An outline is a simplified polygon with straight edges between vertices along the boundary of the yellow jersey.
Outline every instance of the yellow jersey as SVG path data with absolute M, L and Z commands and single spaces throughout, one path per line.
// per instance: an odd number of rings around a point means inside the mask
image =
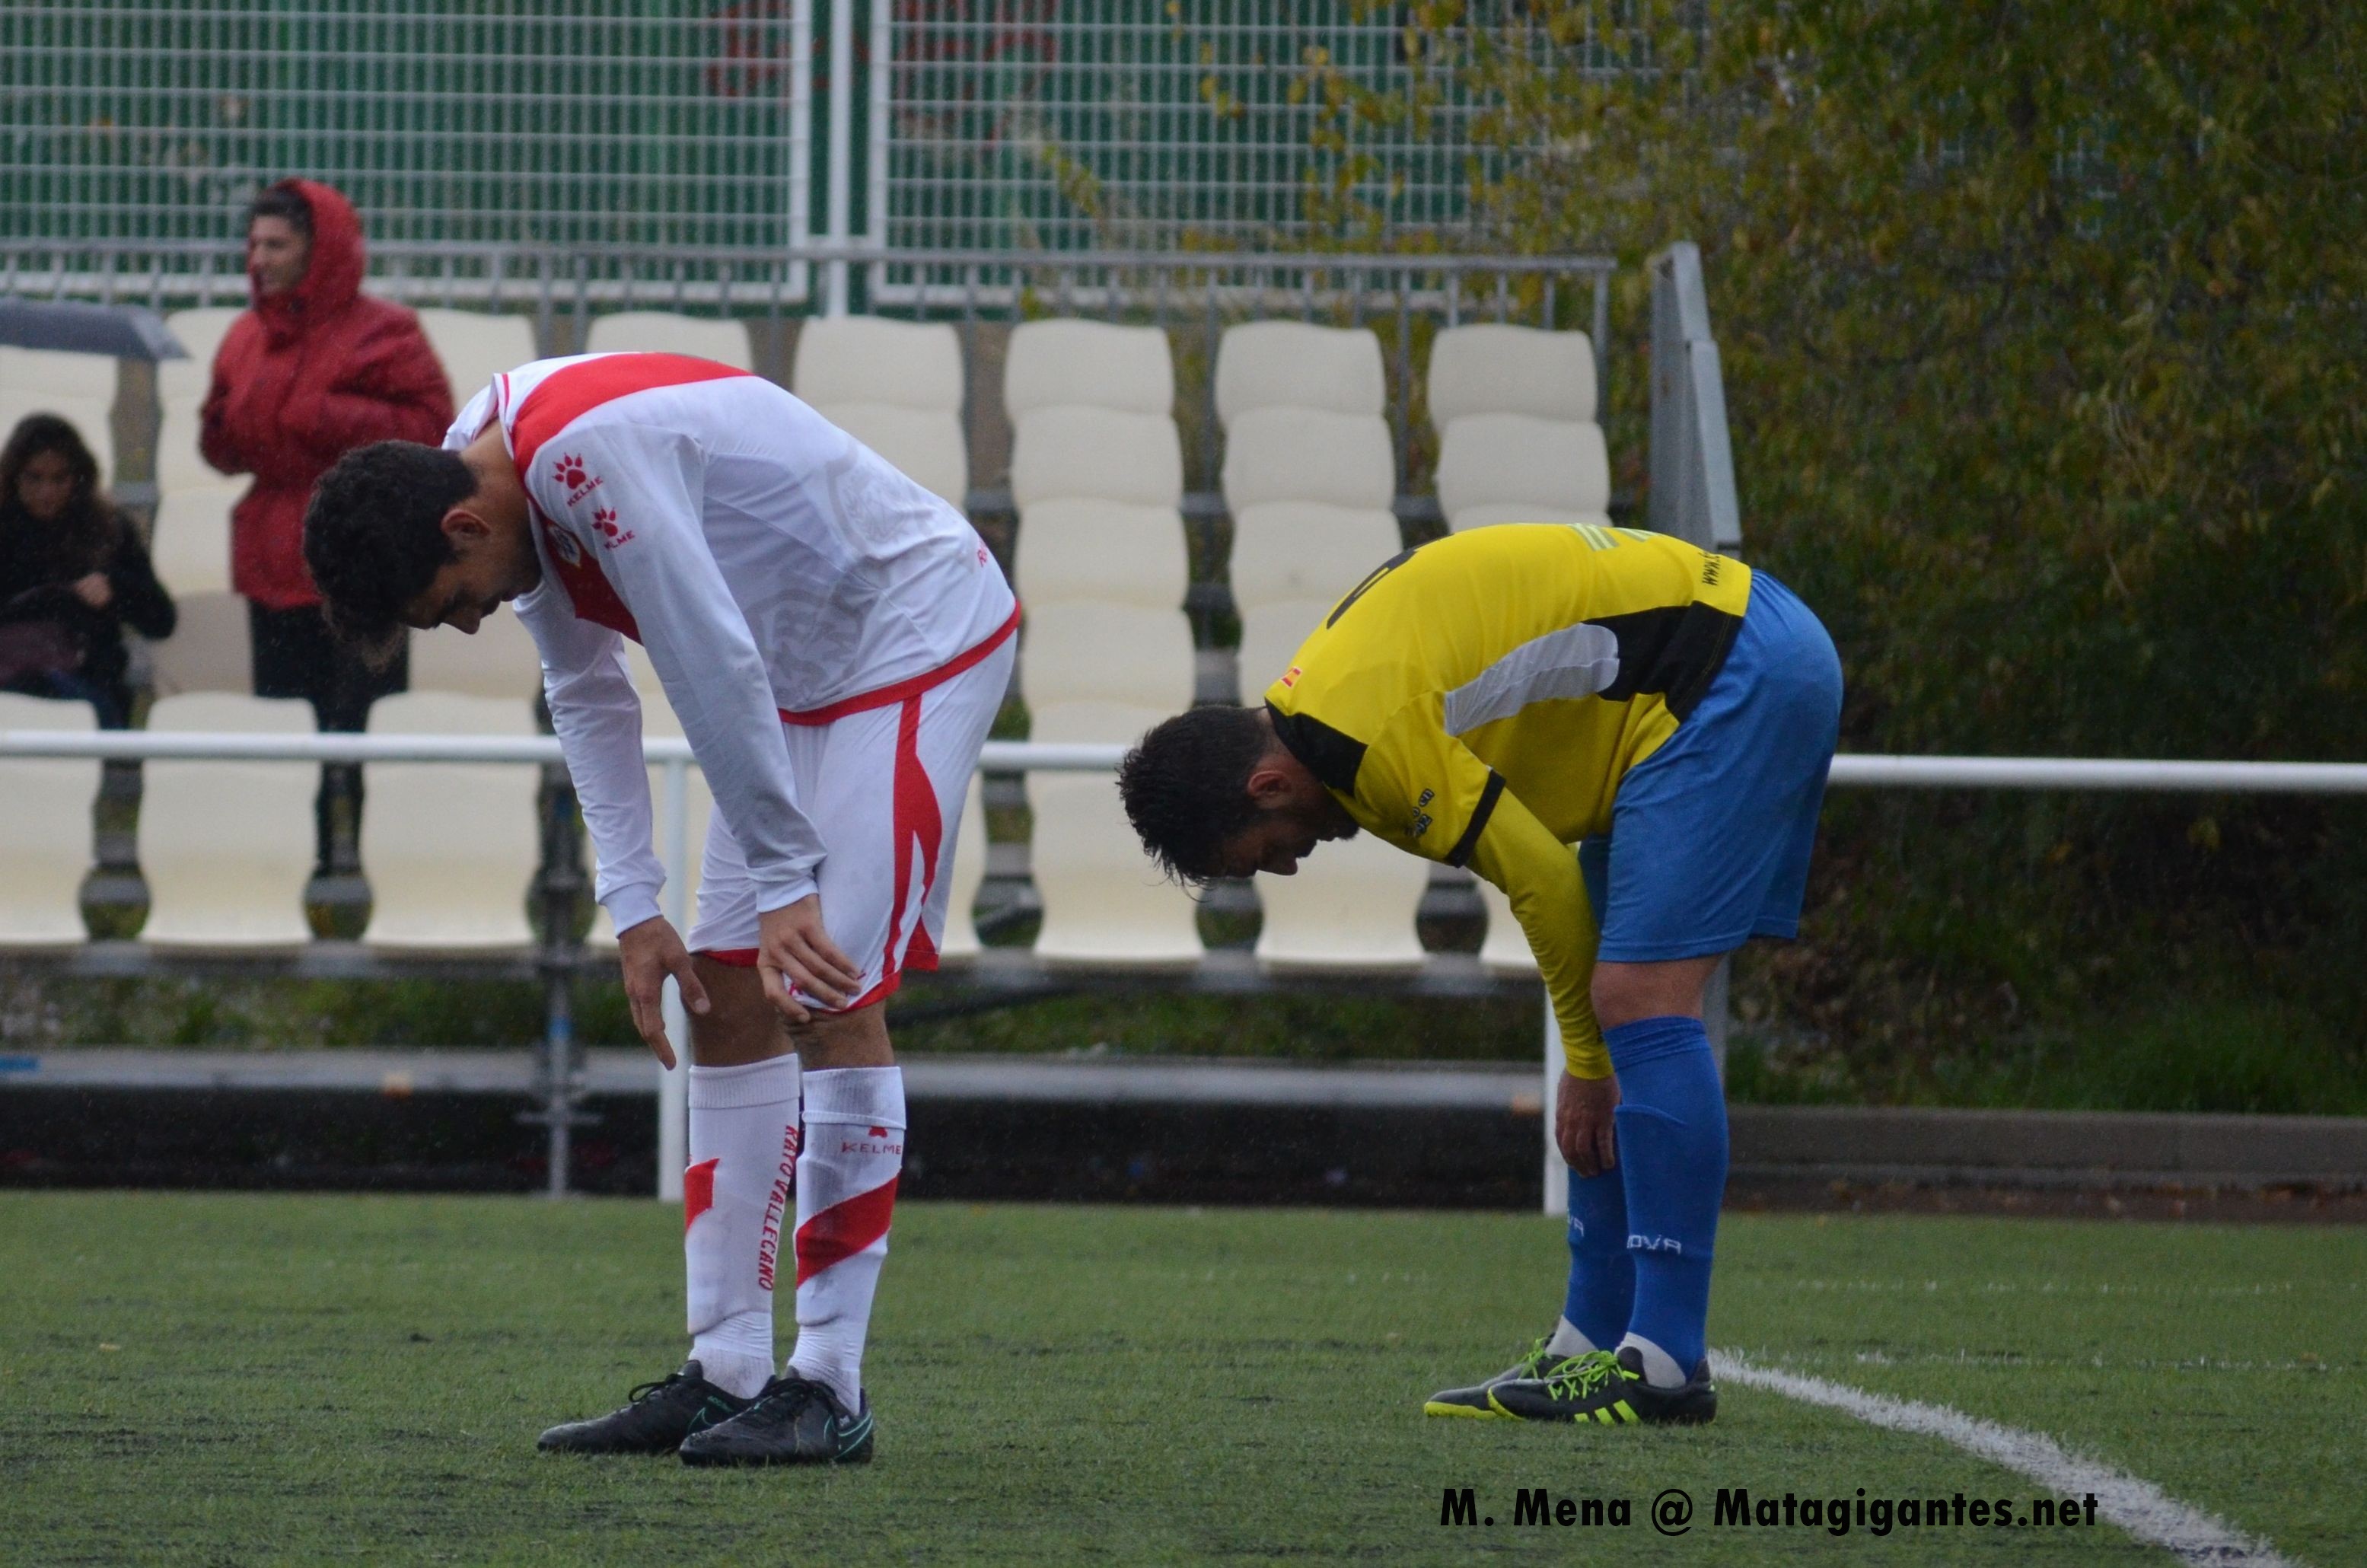
M 1746 565 L 1659 533 L 1594 525 L 1497 525 L 1442 539 L 1384 562 L 1334 606 L 1264 695 L 1279 738 L 1365 830 L 1412 854 L 1472 869 L 1506 892 L 1544 973 L 1573 1073 L 1601 1078 L 1611 1070 L 1589 997 L 1598 933 L 1571 846 L 1608 830 L 1619 780 L 1672 735 L 1722 666 L 1748 607 L 1752 575 Z

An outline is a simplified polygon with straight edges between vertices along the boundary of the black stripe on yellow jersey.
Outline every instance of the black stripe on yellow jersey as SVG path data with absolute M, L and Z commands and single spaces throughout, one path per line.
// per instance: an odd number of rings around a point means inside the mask
M 1265 695 L 1279 739 L 1369 832 L 1416 855 L 1474 869 L 1507 892 L 1545 974 L 1574 1068 L 1600 1077 L 1609 1071 L 1587 994 L 1597 933 L 1569 846 L 1607 830 L 1619 780 L 1672 734 L 1722 668 L 1750 600 L 1750 573 L 1742 563 L 1645 530 L 1541 524 L 1495 526 L 1442 539 L 1384 562 L 1340 600 Z

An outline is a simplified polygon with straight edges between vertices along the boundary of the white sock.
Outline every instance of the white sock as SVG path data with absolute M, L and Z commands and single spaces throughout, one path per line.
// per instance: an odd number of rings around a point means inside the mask
M 1677 1388 L 1688 1381 L 1688 1373 L 1662 1348 L 1648 1339 L 1630 1331 L 1620 1342 L 1619 1349 L 1635 1348 L 1639 1352 L 1646 1383 L 1657 1388 Z
M 1559 1318 L 1545 1346 L 1548 1357 L 1564 1358 L 1590 1353 L 1599 1348 L 1567 1318 Z
M 751 1064 L 687 1068 L 689 1167 L 685 1174 L 685 1245 L 691 1357 L 700 1362 L 706 1380 L 739 1398 L 752 1397 L 770 1377 L 773 1365 L 773 1291 L 781 1226 L 791 1201 L 798 1152 L 798 1061 L 787 1053 Z
M 902 1162 L 906 1116 L 900 1068 L 891 1067 L 819 1070 L 804 1074 L 805 1145 L 798 1160 L 796 1231 L 798 1338 L 788 1366 L 795 1374 L 829 1386 L 849 1414 L 861 1408 L 861 1360 Z

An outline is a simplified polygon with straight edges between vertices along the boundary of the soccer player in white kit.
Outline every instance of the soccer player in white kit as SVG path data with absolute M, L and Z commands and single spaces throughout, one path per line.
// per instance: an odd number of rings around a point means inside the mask
M 670 1068 L 659 1000 L 665 975 L 678 979 L 692 1022 L 685 1216 L 690 1359 L 609 1415 L 545 1431 L 546 1451 L 665 1453 L 703 1464 L 860 1462 L 871 1457 L 873 1422 L 859 1368 L 904 1149 L 905 1102 L 881 1007 L 906 971 L 934 968 L 963 798 L 1012 668 L 1019 608 L 991 554 L 962 516 L 785 391 L 755 376 L 685 356 L 618 353 L 538 361 L 497 377 L 468 403 L 440 449 L 388 441 L 349 453 L 317 485 L 306 517 L 306 556 L 334 622 L 363 642 L 443 624 L 469 632 L 510 601 L 540 650 L 548 701 L 599 861 L 596 892 L 615 924 L 635 1025 Z M 638 700 L 622 643 L 643 644 L 716 800 L 687 943 L 662 915 Z M 775 1374 L 772 1298 L 784 1252 L 793 1257 L 798 1336 L 786 1368 Z

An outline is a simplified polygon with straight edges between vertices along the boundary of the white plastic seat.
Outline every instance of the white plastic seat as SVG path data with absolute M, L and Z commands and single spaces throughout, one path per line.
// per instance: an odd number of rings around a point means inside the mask
M 536 803 L 540 774 L 534 766 L 513 763 L 373 762 L 366 765 L 369 805 L 361 823 L 360 856 L 372 894 L 372 913 L 363 939 L 377 947 L 443 949 L 526 947 L 535 939 L 527 903 L 540 849 Z M 371 709 L 368 727 L 372 734 L 533 736 L 537 732 L 530 710 L 521 701 L 444 691 L 413 691 L 382 698 Z
M 1172 610 L 1184 603 L 1189 579 L 1188 551 L 1181 515 L 1175 508 L 1103 500 L 1073 498 L 1038 501 L 1029 506 L 1016 538 L 1014 581 L 1022 603 L 1033 608 L 1061 600 L 1103 599 Z
M 1558 421 L 1597 422 L 1597 389 L 1591 340 L 1583 332 L 1553 332 L 1503 324 L 1475 324 L 1443 331 L 1433 341 L 1426 386 L 1430 417 L 1438 429 L 1469 413 L 1520 413 Z
M 941 962 L 949 965 L 973 961 L 983 947 L 975 925 L 973 910 L 986 873 L 988 856 L 987 835 L 980 779 L 974 774 L 966 791 L 949 876 L 949 897 L 943 935 L 937 949 Z
M 1020 688 L 1032 712 L 1053 703 L 1109 702 L 1175 711 L 1191 704 L 1194 684 L 1193 645 L 1188 621 L 1182 612 L 1095 600 L 1070 600 L 1030 608 L 1025 628 L 1020 665 Z M 1082 739 L 1133 739 L 1127 735 L 1071 737 Z
M 1076 318 L 1025 322 L 1011 332 L 1005 362 L 1004 403 L 1014 426 L 1024 415 L 1044 407 L 1082 406 L 1172 418 L 1174 400 L 1173 359 L 1164 333 L 1154 327 L 1124 326 Z
M 1216 373 L 1216 403 L 1218 418 L 1229 429 L 1245 414 L 1262 408 L 1290 407 L 1358 415 L 1378 415 L 1386 405 L 1386 382 L 1379 340 L 1371 330 L 1334 328 L 1292 321 L 1269 321 L 1234 325 L 1223 334 Z
M 415 312 L 424 332 L 446 374 L 456 407 L 465 403 L 495 377 L 537 358 L 532 324 L 528 317 L 439 308 L 424 308 Z
M 1292 877 L 1258 876 L 1253 884 L 1265 915 L 1255 950 L 1261 963 L 1275 970 L 1350 970 L 1388 971 L 1420 967 L 1424 959 L 1414 920 L 1429 882 L 1430 863 L 1365 834 L 1350 840 L 1319 845 Z M 1252 706 L 1263 701 L 1265 689 L 1288 668 L 1291 655 L 1329 610 L 1332 598 L 1310 601 L 1282 601 L 1244 611 L 1240 658 L 1242 698 Z
M 1524 933 L 1515 916 L 1507 895 L 1483 879 L 1474 879 L 1487 913 L 1486 934 L 1478 956 L 1483 967 L 1491 974 L 1519 978 L 1535 976 L 1540 971 Z
M 150 552 L 159 583 L 174 596 L 230 593 L 232 585 L 232 511 L 243 491 L 241 484 L 221 483 L 218 475 L 214 483 L 166 489 L 162 492 L 150 541 Z
M 1380 415 L 1346 415 L 1326 410 L 1270 407 L 1248 411 L 1228 426 L 1223 483 L 1228 503 L 1235 511 L 1272 502 L 1316 502 L 1359 509 L 1387 509 L 1395 490 L 1394 460 L 1387 426 Z
M 529 712 L 542 685 L 540 656 L 530 635 L 515 613 L 498 612 L 482 621 L 475 634 L 465 634 L 448 626 L 410 635 L 408 663 L 409 688 L 413 691 L 448 692 L 512 699 Z
M 224 336 L 244 307 L 228 306 L 198 308 L 174 312 L 164 318 L 168 328 L 187 351 L 188 358 L 159 361 L 155 375 L 161 418 L 155 462 L 155 482 L 168 497 L 177 489 L 222 485 L 226 478 L 206 462 L 198 446 L 203 399 L 210 384 L 212 364 Z
M 1053 405 L 1015 415 L 1011 475 L 1013 500 L 1023 515 L 1029 506 L 1044 500 L 1089 498 L 1152 506 L 1179 507 L 1183 488 L 1181 440 L 1172 417 L 1087 405 Z
M 1029 863 L 1044 914 L 1034 952 L 1047 963 L 1082 966 L 1191 967 L 1203 957 L 1192 895 L 1161 876 L 1127 820 L 1114 781 L 1107 775 L 1037 772 L 1027 775 L 1026 790 L 1034 818 Z M 1032 710 L 1032 738 L 1045 742 L 1131 741 L 1173 711 L 1173 707 L 1076 700 Z
M 236 762 L 153 759 L 145 764 L 137 841 L 152 903 L 142 938 L 154 945 L 247 949 L 300 944 L 311 938 L 302 899 L 316 849 L 313 801 L 319 777 L 317 764 L 275 761 Z M 153 733 L 311 734 L 314 729 L 313 710 L 306 701 L 199 692 L 163 698 L 151 710 L 147 728 Z
M 875 316 L 810 318 L 800 327 L 792 372 L 792 389 L 797 395 L 934 494 L 959 508 L 967 503 L 968 467 L 963 424 L 964 378 L 958 336 L 949 324 L 904 322 Z
M 659 311 L 628 311 L 599 316 L 593 321 L 584 344 L 584 352 L 663 352 L 700 358 L 744 370 L 753 370 L 753 359 L 748 333 L 744 323 Z
M 1504 505 L 1589 514 L 1607 512 L 1611 489 L 1607 451 L 1600 426 L 1593 424 L 1546 420 L 1528 414 L 1467 414 L 1449 422 L 1443 431 L 1435 480 L 1441 508 L 1457 532 L 1465 526 L 1458 520 L 1474 506 Z
M 1444 331 L 1433 343 L 1426 384 L 1430 416 L 1441 437 L 1435 485 L 1450 530 L 1523 521 L 1605 523 L 1611 488 L 1607 453 L 1597 416 L 1597 388 L 1592 347 L 1586 334 L 1549 332 L 1501 324 L 1478 324 Z
M 246 694 L 252 691 L 251 632 L 247 601 L 235 594 L 223 590 L 176 595 L 177 616 L 173 634 L 151 645 L 151 681 L 159 698 L 207 692 Z
M 1259 606 L 1289 601 L 1334 601 L 1401 548 L 1401 531 L 1393 512 L 1384 509 L 1344 508 L 1322 503 L 1271 502 L 1236 511 L 1230 565 L 1231 592 L 1236 605 L 1244 614 Z M 1319 614 L 1305 629 L 1312 631 Z
M 0 757 L 0 949 L 79 944 L 88 937 L 77 904 L 81 884 L 92 863 L 93 805 L 99 788 L 102 765 L 97 759 Z M 96 716 L 89 703 L 0 693 L 0 730 L 87 733 L 96 729 Z

